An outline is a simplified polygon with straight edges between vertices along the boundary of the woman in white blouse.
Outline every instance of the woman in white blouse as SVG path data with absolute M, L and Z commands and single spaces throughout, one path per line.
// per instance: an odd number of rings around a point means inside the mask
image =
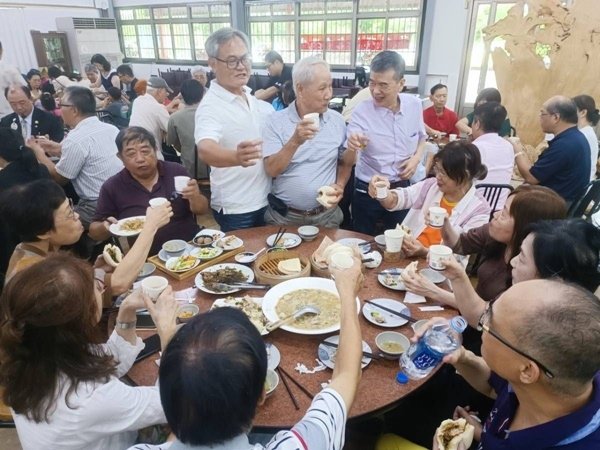
M 577 106 L 578 112 L 578 127 L 587 139 L 590 146 L 591 154 L 591 173 L 590 180 L 594 180 L 596 176 L 599 149 L 598 138 L 594 129 L 600 118 L 600 114 L 592 97 L 588 95 L 578 95 L 572 99 Z
M 101 280 L 95 280 L 92 267 L 77 258 L 64 254 L 52 255 L 15 275 L 6 285 L 0 301 L 0 384 L 5 388 L 3 401 L 11 407 L 15 423 L 23 449 L 122 449 L 134 444 L 139 429 L 166 421 L 157 387 L 130 387 L 118 379 L 127 373 L 144 344 L 136 334 L 136 309 L 147 307 L 157 327 L 163 349 L 174 332 L 177 305 L 169 287 L 155 304 L 135 291 L 124 300 L 118 312 L 116 329 L 104 345 L 97 326 L 101 313 L 103 286 Z

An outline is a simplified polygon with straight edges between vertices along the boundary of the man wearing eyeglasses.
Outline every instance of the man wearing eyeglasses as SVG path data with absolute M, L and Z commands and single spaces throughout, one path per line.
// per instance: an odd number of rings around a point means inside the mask
M 252 96 L 247 85 L 250 76 L 251 66 L 248 37 L 242 32 L 224 27 L 210 35 L 205 44 L 209 64 L 215 76 L 210 89 L 198 107 L 195 118 L 195 140 L 200 158 L 211 167 L 210 179 L 211 185 L 211 205 L 215 218 L 224 232 L 239 229 L 264 225 L 264 214 L 267 204 L 267 196 L 270 189 L 270 180 L 267 176 L 262 161 L 262 149 L 261 130 L 268 116 L 274 111 L 272 106 Z
M 578 199 L 582 194 L 589 181 L 591 158 L 591 151 L 586 138 L 578 129 L 577 125 L 578 121 L 577 106 L 570 98 L 562 96 L 555 96 L 546 101 L 543 105 L 539 113 L 541 129 L 544 133 L 553 134 L 554 138 L 549 141 L 549 146 L 540 156 L 536 163 L 532 164 L 524 153 L 523 145 L 515 140 L 511 141 L 513 145 L 515 162 L 521 175 L 528 184 L 538 184 L 551 188 L 564 198 L 569 204 Z
M 496 301 L 489 304 L 479 321 L 479 328 L 482 332 L 482 358 L 462 348 L 445 358 L 473 387 L 483 394 L 495 399 L 494 408 L 482 427 L 464 408 L 457 408 L 457 413 L 475 426 L 480 442 L 478 449 L 485 450 L 516 449 L 535 449 L 588 450 L 600 448 L 600 351 L 600 300 L 590 292 L 578 286 L 551 280 L 531 280 L 514 285 Z

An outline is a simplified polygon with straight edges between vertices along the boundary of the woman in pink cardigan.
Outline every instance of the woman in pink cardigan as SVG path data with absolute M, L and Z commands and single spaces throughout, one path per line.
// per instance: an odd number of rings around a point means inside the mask
M 432 227 L 428 224 L 428 212 L 430 207 L 439 206 L 446 210 L 451 225 L 458 233 L 483 225 L 489 221 L 490 207 L 479 191 L 475 189 L 473 179 L 483 180 L 487 174 L 487 167 L 482 164 L 479 151 L 475 145 L 461 141 L 454 141 L 446 146 L 434 156 L 433 167 L 435 178 L 429 178 L 408 187 L 389 190 L 386 198 L 379 200 L 382 206 L 391 211 L 411 208 L 402 224 L 411 229 L 411 235 L 404 238 L 402 251 L 408 256 L 426 256 L 430 245 L 438 244 L 442 242 L 441 229 Z M 375 183 L 388 180 L 384 177 L 376 175 L 371 180 L 369 186 L 369 195 L 376 199 L 376 190 Z

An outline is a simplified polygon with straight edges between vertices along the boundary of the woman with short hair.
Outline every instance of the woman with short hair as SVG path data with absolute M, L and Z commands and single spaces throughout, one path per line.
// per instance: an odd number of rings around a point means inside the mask
M 101 54 L 94 54 L 91 59 L 91 63 L 99 70 L 100 74 L 100 78 L 101 84 L 107 92 L 110 87 L 115 87 L 120 89 L 120 81 L 116 71 L 112 71 L 110 62 Z
M 158 387 L 130 387 L 119 380 L 131 367 L 144 344 L 135 332 L 136 308 L 148 308 L 153 319 L 164 348 L 175 331 L 177 305 L 169 287 L 154 303 L 137 291 L 126 297 L 119 309 L 116 328 L 104 345 L 97 325 L 101 316 L 103 283 L 95 278 L 91 265 L 67 254 L 55 254 L 19 273 L 7 284 L 0 298 L 0 383 L 4 388 L 3 401 L 12 408 L 14 420 L 23 450 L 52 449 L 122 449 L 134 444 L 139 429 L 166 421 L 161 405 Z

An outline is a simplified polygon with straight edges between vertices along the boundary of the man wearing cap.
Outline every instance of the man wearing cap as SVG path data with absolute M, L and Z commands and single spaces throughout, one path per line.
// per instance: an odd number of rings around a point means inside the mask
M 139 126 L 151 132 L 155 138 L 157 146 L 158 158 L 162 160 L 162 146 L 163 138 L 167 131 L 168 127 L 169 115 L 173 111 L 163 105 L 169 94 L 173 92 L 164 79 L 152 75 L 147 82 L 146 94 L 138 97 L 133 104 L 129 125 L 132 126 Z

